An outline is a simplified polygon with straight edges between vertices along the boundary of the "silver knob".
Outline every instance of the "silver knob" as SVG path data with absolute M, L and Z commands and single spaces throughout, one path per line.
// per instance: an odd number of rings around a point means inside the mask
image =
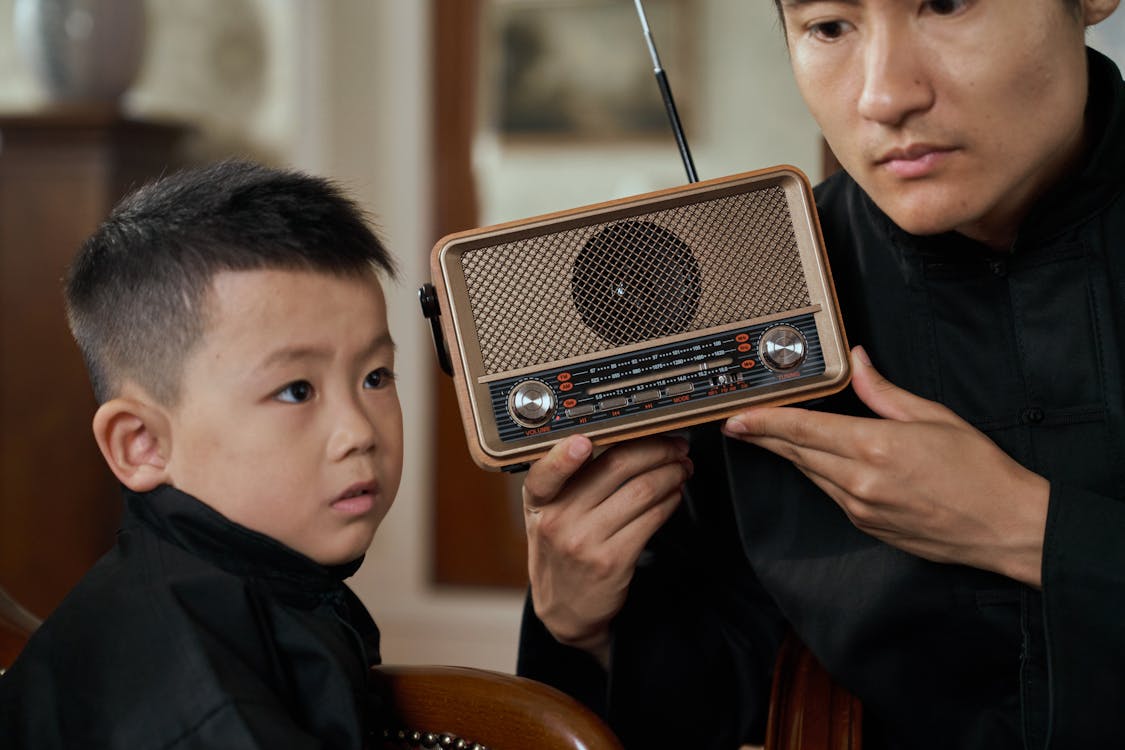
M 539 380 L 528 380 L 518 383 L 508 395 L 508 410 L 513 419 L 522 426 L 532 428 L 540 426 L 550 421 L 554 417 L 556 402 L 555 395 L 549 386 Z
M 787 325 L 780 325 L 767 329 L 760 338 L 758 349 L 759 356 L 765 365 L 772 370 L 791 370 L 802 364 L 805 359 L 807 351 L 807 343 L 805 337 L 794 327 Z

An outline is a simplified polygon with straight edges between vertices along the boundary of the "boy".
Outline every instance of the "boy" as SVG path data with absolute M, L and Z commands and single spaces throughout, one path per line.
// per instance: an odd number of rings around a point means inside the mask
M 228 162 L 163 178 L 126 198 L 82 248 L 70 271 L 66 291 L 70 326 L 85 357 L 98 402 L 92 428 L 104 458 L 125 489 L 126 510 L 116 546 L 92 569 L 36 633 L 0 685 L 0 735 L 10 748 L 362 747 L 379 725 L 376 701 L 367 686 L 369 667 L 379 662 L 379 633 L 368 612 L 341 580 L 355 573 L 398 488 L 402 462 L 402 419 L 394 382 L 394 350 L 377 270 L 394 275 L 394 263 L 355 205 L 325 180 L 238 162 Z

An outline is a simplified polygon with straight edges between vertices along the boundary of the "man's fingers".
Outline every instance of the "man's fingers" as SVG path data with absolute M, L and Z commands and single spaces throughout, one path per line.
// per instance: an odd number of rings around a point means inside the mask
M 756 407 L 729 417 L 722 429 L 727 436 L 761 444 L 762 439 L 771 438 L 800 446 L 842 455 L 849 455 L 855 443 L 854 433 L 861 424 L 872 420 L 814 411 L 791 407 Z
M 524 483 L 523 495 L 525 508 L 530 512 L 553 501 L 565 489 L 571 497 L 579 496 L 592 506 L 597 505 L 631 479 L 659 466 L 685 460 L 688 452 L 687 442 L 681 438 L 652 437 L 614 445 L 589 463 L 592 447 L 588 438 L 573 436 L 554 446 L 550 452 L 530 468 Z M 589 467 L 578 472 L 588 462 Z
M 537 514 L 539 507 L 552 502 L 566 483 L 590 457 L 593 447 L 589 439 L 581 435 L 574 435 L 563 440 L 551 448 L 548 454 L 532 465 L 523 484 L 523 502 L 526 511 Z
M 661 465 L 631 479 L 616 490 L 614 494 L 594 510 L 590 515 L 603 527 L 611 530 L 608 536 L 612 536 L 637 523 L 649 532 L 645 539 L 660 526 L 667 517 L 661 510 L 652 510 L 667 504 L 669 498 L 675 496 L 677 504 L 684 484 L 692 474 L 692 466 L 688 458 Z
M 639 514 L 630 521 L 619 528 L 611 539 L 612 543 L 628 551 L 629 566 L 633 567 L 648 541 L 672 514 L 683 498 L 682 489 L 678 486 L 646 506 L 643 514 Z
M 871 424 L 877 420 L 806 410 L 794 407 L 755 407 L 731 416 L 723 426 L 723 432 L 730 437 L 757 442 L 756 438 L 769 437 L 781 439 L 799 445 L 836 454 L 855 457 L 857 448 L 872 436 Z M 920 397 L 896 386 L 884 377 L 872 366 L 863 349 L 857 346 L 852 351 L 853 372 L 852 387 L 863 402 L 879 416 L 892 421 L 939 422 L 949 424 L 965 424 L 962 420 L 943 405 Z
M 960 421 L 953 413 L 941 404 L 920 397 L 893 384 L 874 368 L 864 348 L 856 345 L 851 351 L 852 375 L 852 388 L 864 404 L 881 417 L 898 421 Z

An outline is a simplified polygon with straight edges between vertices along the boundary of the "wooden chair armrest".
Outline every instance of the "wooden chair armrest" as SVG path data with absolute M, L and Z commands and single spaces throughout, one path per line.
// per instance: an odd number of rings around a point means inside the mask
M 620 742 L 594 712 L 562 692 L 533 680 L 481 669 L 447 666 L 384 666 L 373 667 L 373 677 L 391 698 L 396 717 L 404 731 L 445 735 L 465 741 L 465 748 L 475 743 L 493 750 L 532 748 L 539 750 L 623 750 Z M 392 736 L 387 747 L 402 747 Z
M 860 750 L 862 739 L 862 706 L 857 698 L 835 683 L 809 650 L 791 633 L 781 646 L 775 666 L 767 724 L 765 750 Z

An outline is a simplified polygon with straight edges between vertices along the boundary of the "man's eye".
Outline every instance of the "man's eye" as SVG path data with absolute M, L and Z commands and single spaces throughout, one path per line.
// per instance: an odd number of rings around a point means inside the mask
M 812 24 L 809 28 L 809 32 L 812 36 L 826 40 L 833 40 L 842 36 L 845 30 L 845 23 L 841 21 L 828 21 Z
M 370 389 L 376 389 L 386 385 L 392 382 L 394 378 L 394 373 L 386 368 L 378 368 L 367 374 L 364 380 L 364 387 Z
M 277 400 L 288 403 L 302 403 L 309 400 L 313 394 L 313 389 L 310 383 L 306 381 L 296 381 L 286 386 L 277 393 L 275 397 Z
M 964 8 L 969 4 L 969 0 L 929 0 L 925 3 L 938 15 L 950 15 L 956 13 Z

